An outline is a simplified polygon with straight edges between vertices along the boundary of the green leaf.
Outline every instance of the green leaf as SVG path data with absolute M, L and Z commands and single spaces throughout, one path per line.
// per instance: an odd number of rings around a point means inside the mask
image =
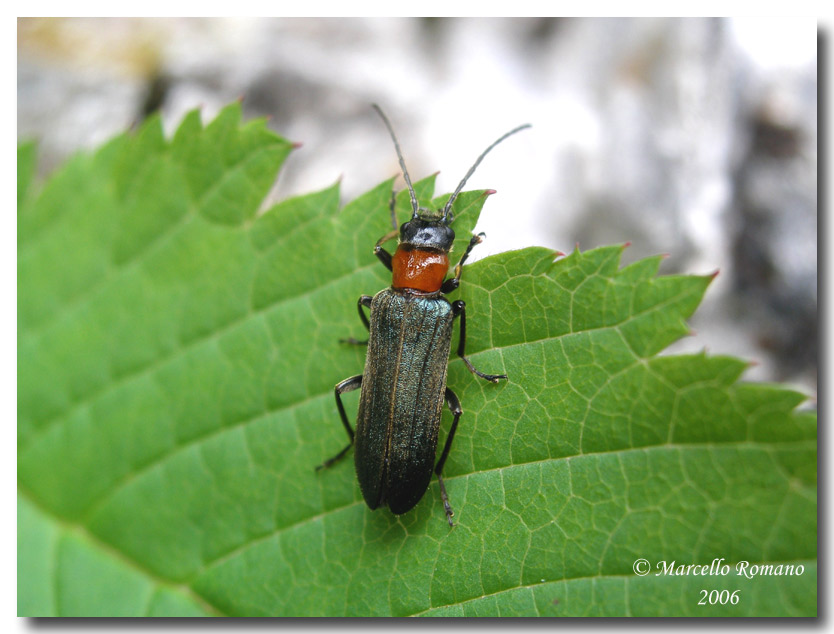
M 282 202 L 261 214 L 257 212 L 291 146 L 258 121 L 241 125 L 239 105 L 232 105 L 204 129 L 194 112 L 167 142 L 157 119 L 87 155 L 75 156 L 35 194 L 29 193 L 34 150 L 19 149 L 18 358 L 18 609 L 19 615 L 484 615 L 732 615 L 816 615 L 816 415 L 795 409 L 806 397 L 781 387 L 739 383 L 746 364 L 728 357 L 655 355 L 688 331 L 685 322 L 699 304 L 711 277 L 657 275 L 658 257 L 620 268 L 621 247 L 609 247 L 559 258 L 539 247 L 503 254 L 466 266 L 459 296 L 468 303 L 467 354 L 486 372 L 506 372 L 511 379 L 496 386 L 475 378 L 455 356 L 449 363 L 449 384 L 461 398 L 465 412 L 444 472 L 457 526 L 447 527 L 436 480 L 414 510 L 400 517 L 365 507 L 349 459 L 319 474 L 313 469 L 347 442 L 332 396 L 335 382 L 362 371 L 364 350 L 337 342 L 362 333 L 355 301 L 391 283 L 371 248 L 390 228 L 390 179 L 340 210 L 338 186 Z M 462 253 L 486 196 L 467 191 L 455 203 L 456 254 Z M 733 571 L 725 575 L 635 575 L 635 560 L 677 568 L 722 559 Z M 735 564 L 791 566 L 802 574 L 748 577 L 735 575 Z M 702 591 L 738 591 L 739 602 L 699 605 Z M 415 184 L 424 205 L 434 195 L 431 177 Z M 406 194 L 396 199 L 401 220 L 409 213 Z M 355 411 L 357 393 L 345 395 L 349 411 Z M 442 422 L 441 439 L 451 422 L 447 411 Z

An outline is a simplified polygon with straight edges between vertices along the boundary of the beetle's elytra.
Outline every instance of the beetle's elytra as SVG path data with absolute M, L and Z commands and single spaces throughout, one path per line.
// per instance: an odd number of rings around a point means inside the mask
M 413 508 L 423 496 L 430 482 L 432 471 L 437 475 L 446 516 L 451 527 L 453 513 L 441 475 L 462 413 L 458 397 L 446 386 L 447 366 L 451 344 L 454 319 L 460 317 L 460 337 L 457 352 L 472 373 L 494 383 L 508 376 L 485 374 L 475 369 L 465 355 L 465 303 L 459 300 L 450 303 L 444 295 L 458 288 L 464 263 L 475 245 L 481 242 L 483 234 L 473 235 L 451 278 L 445 279 L 449 269 L 449 252 L 456 237 L 451 226 L 453 203 L 486 154 L 504 139 L 529 126 L 519 126 L 496 140 L 479 156 L 442 209 L 434 213 L 419 206 L 399 145 L 390 122 L 378 106 L 373 105 L 391 134 L 411 200 L 412 217 L 397 230 L 393 198 L 391 206 L 393 231 L 380 238 L 374 249 L 375 256 L 392 272 L 392 286 L 372 297 L 364 295 L 358 301 L 359 316 L 369 331 L 368 341 L 344 340 L 349 343 L 368 346 L 364 373 L 346 379 L 335 386 L 336 405 L 351 442 L 343 450 L 317 468 L 328 467 L 340 459 L 355 445 L 355 468 L 364 499 L 371 510 L 387 505 L 394 514 L 402 514 Z M 454 417 L 440 459 L 435 463 L 439 427 L 444 400 Z M 341 400 L 341 394 L 361 388 L 355 434 Z M 399 243 L 393 256 L 381 246 L 398 235 Z M 370 320 L 365 314 L 363 307 L 370 309 Z

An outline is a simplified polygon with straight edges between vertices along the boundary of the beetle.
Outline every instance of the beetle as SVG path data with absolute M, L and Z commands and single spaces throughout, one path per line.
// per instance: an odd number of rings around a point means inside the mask
M 468 179 L 488 153 L 506 138 L 530 126 L 522 125 L 501 136 L 479 156 L 441 210 L 433 212 L 419 206 L 396 136 L 389 120 L 377 105 L 373 105 L 391 135 L 409 193 L 412 210 L 411 218 L 397 229 L 393 196 L 391 204 L 393 230 L 378 240 L 373 253 L 392 274 L 392 285 L 373 296 L 362 295 L 357 302 L 358 315 L 370 334 L 366 342 L 348 338 L 344 342 L 368 346 L 364 373 L 348 378 L 336 384 L 334 391 L 338 412 L 351 442 L 341 451 L 317 467 L 317 471 L 338 462 L 355 444 L 355 468 L 363 498 L 371 510 L 387 505 L 394 514 L 403 514 L 415 506 L 427 490 L 433 470 L 437 477 L 446 516 L 450 526 L 454 526 L 453 513 L 441 474 L 463 411 L 458 397 L 446 384 L 448 362 L 452 339 L 453 321 L 458 317 L 460 335 L 457 353 L 469 370 L 481 378 L 494 383 L 507 378 L 506 374 L 486 374 L 476 369 L 465 355 L 466 319 L 465 303 L 460 300 L 451 302 L 444 296 L 459 287 L 463 265 L 474 247 L 482 241 L 484 233 L 473 235 L 455 268 L 453 277 L 446 279 L 450 264 L 448 256 L 454 241 L 452 206 Z M 439 460 L 435 463 L 439 427 L 444 400 L 453 414 L 453 421 Z M 347 416 L 340 395 L 361 388 L 355 434 Z M 396 252 L 391 254 L 381 245 L 399 236 Z M 364 308 L 370 309 L 370 320 L 365 313 Z

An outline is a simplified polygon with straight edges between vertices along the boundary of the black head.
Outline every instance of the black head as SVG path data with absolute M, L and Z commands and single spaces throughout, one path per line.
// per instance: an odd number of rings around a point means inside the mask
M 441 216 L 436 219 L 429 219 L 420 216 L 416 216 L 400 226 L 400 243 L 423 249 L 435 249 L 445 252 L 450 252 L 456 234 Z

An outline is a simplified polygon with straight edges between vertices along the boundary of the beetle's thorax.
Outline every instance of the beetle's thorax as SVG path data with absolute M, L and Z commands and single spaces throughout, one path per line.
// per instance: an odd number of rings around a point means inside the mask
M 435 249 L 414 247 L 407 244 L 400 244 L 397 249 L 392 259 L 393 280 L 391 285 L 396 289 L 419 293 L 433 294 L 439 291 L 443 283 L 449 268 L 449 260 L 446 252 Z
M 432 219 L 416 216 L 400 227 L 400 241 L 392 260 L 393 281 L 392 286 L 396 289 L 419 294 L 433 294 L 439 292 L 449 268 L 448 253 L 452 246 L 455 236 L 454 232 L 442 218 Z

